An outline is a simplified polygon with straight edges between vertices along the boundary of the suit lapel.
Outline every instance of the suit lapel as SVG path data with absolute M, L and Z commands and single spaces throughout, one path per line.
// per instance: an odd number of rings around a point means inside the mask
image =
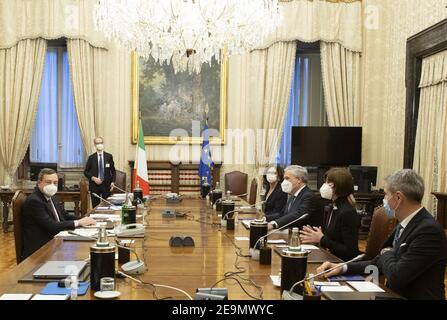
M 414 216 L 409 223 L 403 230 L 402 233 L 396 243 L 397 248 L 398 247 L 403 243 L 405 242 L 405 241 L 414 229 L 419 223 L 422 218 L 423 218 L 423 214 L 425 211 L 424 207 L 423 209 Z

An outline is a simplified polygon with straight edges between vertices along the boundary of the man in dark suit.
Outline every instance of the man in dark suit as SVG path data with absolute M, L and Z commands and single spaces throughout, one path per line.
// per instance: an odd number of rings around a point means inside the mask
M 89 180 L 89 191 L 98 195 L 103 198 L 107 198 L 110 194 L 113 188 L 116 175 L 113 158 L 111 154 L 104 152 L 103 137 L 98 137 L 94 139 L 95 148 L 98 151 L 89 156 L 85 169 L 84 174 Z M 101 200 L 91 194 L 92 207 L 96 207 L 100 202 Z
M 356 262 L 338 268 L 326 274 L 326 277 L 339 274 L 364 274 L 366 266 L 375 265 L 387 280 L 387 286 L 397 293 L 408 299 L 445 299 L 444 276 L 447 257 L 447 242 L 443 228 L 421 204 L 424 191 L 424 181 L 415 171 L 408 169 L 398 171 L 386 178 L 385 188 L 384 209 L 390 217 L 395 216 L 399 222 L 394 231 L 384 244 L 380 254 L 372 260 Z M 318 268 L 318 273 L 338 265 L 326 262 Z
M 314 226 L 321 226 L 322 222 L 322 209 L 319 201 L 310 188 L 307 187 L 308 175 L 307 171 L 304 167 L 293 165 L 285 169 L 284 179 L 281 185 L 283 191 L 289 194 L 287 202 L 282 212 L 272 214 L 266 216 L 268 222 L 269 220 L 268 229 L 271 230 L 275 228 L 279 228 L 289 223 L 307 213 L 309 216 L 301 221 L 289 226 L 291 227 L 295 226 L 302 227 L 305 223 Z
M 79 226 L 81 227 L 89 225 L 94 225 L 95 221 L 91 218 L 87 217 L 77 220 L 74 216 L 70 216 L 65 211 L 53 197 L 57 193 L 58 179 L 57 173 L 52 169 L 45 169 L 41 170 L 38 176 L 38 182 L 33 192 L 26 199 L 22 209 L 23 215 L 23 258 L 25 259 L 53 238 L 57 234 L 61 231 L 66 230 L 72 230 Z

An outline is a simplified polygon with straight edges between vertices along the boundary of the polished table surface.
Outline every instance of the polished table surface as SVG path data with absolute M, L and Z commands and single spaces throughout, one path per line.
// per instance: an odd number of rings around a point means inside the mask
M 246 271 L 241 276 L 254 282 L 263 288 L 262 299 L 280 299 L 280 289 L 272 285 L 270 275 L 278 275 L 281 264 L 281 258 L 272 251 L 272 264 L 267 266 L 246 257 L 237 257 L 235 245 L 240 247 L 244 255 L 249 253 L 249 241 L 233 240 L 237 237 L 249 237 L 249 231 L 240 223 L 236 223 L 235 231 L 227 231 L 215 225 L 220 219 L 212 209 L 206 205 L 205 201 L 197 199 L 185 199 L 178 204 L 166 203 L 165 199 L 157 199 L 150 205 L 150 212 L 146 217 L 147 225 L 144 239 L 136 239 L 134 245 L 141 259 L 145 260 L 148 270 L 140 279 L 146 282 L 171 286 L 179 288 L 194 296 L 196 289 L 210 287 L 223 278 L 226 272 L 237 271 L 234 264 L 238 258 L 238 266 Z M 18 280 L 28 273 L 37 265 L 49 260 L 83 260 L 89 258 L 89 248 L 94 242 L 65 241 L 58 239 L 53 239 L 38 251 L 10 271 L 0 275 L 0 293 L 39 293 L 45 285 L 40 283 L 18 283 Z M 116 279 L 117 290 L 121 292 L 120 299 L 155 299 L 151 285 L 141 285 L 129 279 Z M 241 288 L 235 280 L 229 279 L 220 283 L 215 287 L 227 287 L 230 299 L 251 299 Z M 169 248 L 169 240 L 172 235 L 191 235 L 195 242 L 195 247 L 185 248 Z M 183 293 L 165 288 L 157 288 L 156 293 L 158 298 L 171 297 L 175 299 L 188 299 Z M 171 208 L 188 214 L 187 218 L 166 219 L 160 216 L 164 208 Z M 243 285 L 252 296 L 261 298 L 260 291 L 244 280 Z M 321 262 L 308 264 L 308 272 L 313 273 Z M 95 299 L 92 289 L 85 296 L 81 296 L 77 299 Z M 287 234 L 269 236 L 269 239 L 287 238 Z M 244 214 L 243 217 L 251 215 Z

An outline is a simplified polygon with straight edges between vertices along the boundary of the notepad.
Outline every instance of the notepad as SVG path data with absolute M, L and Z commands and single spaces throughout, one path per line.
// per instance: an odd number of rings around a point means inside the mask
M 348 281 L 347 283 L 352 287 L 358 291 L 361 292 L 385 292 L 385 290 L 384 290 L 372 282 L 366 281 Z
M 69 296 L 70 295 L 47 295 L 37 294 L 30 300 L 68 300 Z
M 32 294 L 9 294 L 7 293 L 0 296 L 0 300 L 29 300 L 32 296 Z
M 40 294 L 45 295 L 69 295 L 71 290 L 70 288 L 60 287 L 58 287 L 58 283 L 56 282 L 49 282 L 44 288 L 41 292 Z M 81 296 L 86 294 L 89 287 L 89 283 L 87 282 L 80 282 L 79 284 L 78 291 L 78 295 Z
M 354 290 L 350 287 L 346 285 L 342 285 L 344 286 L 322 286 L 320 290 L 322 291 L 320 292 L 354 292 Z

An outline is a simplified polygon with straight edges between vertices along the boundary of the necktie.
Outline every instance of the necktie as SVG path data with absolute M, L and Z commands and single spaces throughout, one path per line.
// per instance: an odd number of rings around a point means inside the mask
M 99 179 L 103 181 L 104 179 L 104 170 L 103 163 L 102 154 L 99 154 L 99 171 L 98 176 L 99 174 Z
M 57 221 L 60 221 L 59 217 L 57 213 L 57 211 L 51 199 L 50 200 L 49 198 L 48 203 L 52 211 L 54 216 Z
M 289 212 L 292 205 L 296 198 L 295 196 L 291 196 L 289 199 L 288 207 L 287 208 L 287 212 Z
M 396 228 L 394 237 L 393 242 L 393 248 L 395 247 L 398 240 L 399 239 L 402 228 L 403 228 L 401 224 L 398 224 Z

